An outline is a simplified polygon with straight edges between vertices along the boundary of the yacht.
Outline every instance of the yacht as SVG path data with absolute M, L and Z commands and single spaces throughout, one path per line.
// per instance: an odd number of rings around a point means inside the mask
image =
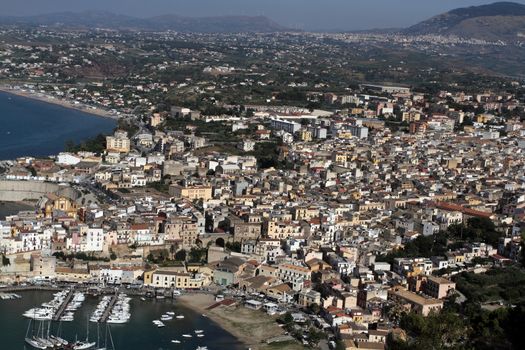
M 45 349 L 49 348 L 47 346 L 32 338 L 27 338 L 26 336 L 25 341 L 26 343 L 32 347 L 38 349 Z
M 184 334 L 181 336 L 188 338 L 192 338 L 192 335 L 190 334 Z
M 90 342 L 84 341 L 86 342 L 79 341 L 74 343 L 73 344 L 73 350 L 82 350 L 89 349 L 93 348 L 96 344 L 95 342 Z
M 165 325 L 162 321 L 158 320 L 153 320 L 152 322 L 159 328 L 165 327 Z
M 173 316 L 171 316 L 166 314 L 161 316 L 161 321 L 168 321 L 173 320 Z
M 182 341 L 176 340 L 171 340 L 172 343 L 180 344 L 181 342 Z
M 178 319 L 184 319 L 184 315 L 179 315 L 175 317 Z

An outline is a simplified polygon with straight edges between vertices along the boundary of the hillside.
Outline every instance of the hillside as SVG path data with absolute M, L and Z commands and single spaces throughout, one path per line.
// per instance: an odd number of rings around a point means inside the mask
M 252 17 L 248 16 L 195 17 L 186 17 L 174 15 L 166 15 L 149 18 L 139 18 L 105 12 L 90 11 L 80 13 L 66 12 L 24 17 L 0 17 L 0 25 L 17 25 L 62 27 L 76 29 L 91 29 L 96 28 L 153 31 L 171 30 L 181 32 L 209 33 L 214 32 L 222 33 L 241 32 L 276 32 L 287 31 L 288 29 L 263 16 Z
M 511 2 L 498 2 L 493 4 L 456 9 L 434 17 L 410 27 L 404 31 L 405 34 L 418 35 L 431 34 L 454 35 L 466 37 L 490 40 L 502 40 L 509 41 L 524 40 L 525 36 L 525 5 Z

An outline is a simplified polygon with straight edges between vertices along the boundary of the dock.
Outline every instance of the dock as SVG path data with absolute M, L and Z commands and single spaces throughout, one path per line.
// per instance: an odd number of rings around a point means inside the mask
M 100 323 L 106 322 L 110 315 L 112 310 L 118 299 L 118 294 L 114 294 L 111 300 L 99 321 Z
M 74 295 L 74 291 L 72 290 L 70 290 L 63 302 L 60 306 L 57 311 L 53 317 L 53 321 L 59 321 L 65 311 L 73 296 Z

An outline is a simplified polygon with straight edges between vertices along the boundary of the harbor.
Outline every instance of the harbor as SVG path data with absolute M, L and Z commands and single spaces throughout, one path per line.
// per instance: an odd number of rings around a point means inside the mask
M 21 316 L 28 310 L 39 307 L 45 303 L 49 303 L 55 298 L 52 291 L 18 291 L 22 298 L 10 300 L 0 300 L 0 325 L 5 335 L 6 349 L 35 349 L 25 342 L 29 322 L 35 325 L 34 331 L 36 335 L 40 323 L 45 324 L 40 331 L 41 336 L 43 331 L 46 339 L 48 326 L 51 334 L 74 344 L 75 338 L 85 342 L 88 328 L 89 330 L 89 342 L 96 342 L 100 332 L 100 343 L 104 342 L 107 324 L 114 342 L 115 349 L 194 349 L 201 348 L 214 344 L 213 348 L 225 348 L 235 350 L 244 348 L 238 340 L 207 318 L 187 308 L 173 299 L 168 298 L 161 300 L 146 297 L 144 301 L 137 297 L 130 297 L 129 304 L 130 317 L 128 322 L 120 324 L 104 322 L 89 322 L 89 326 L 86 325 L 103 298 L 113 298 L 116 294 L 101 295 L 97 296 L 86 294 L 86 298 L 82 305 L 75 313 L 74 321 L 64 322 L 49 320 L 34 320 Z M 151 321 L 169 312 L 173 313 L 173 320 L 165 322 L 165 328 L 151 327 Z M 202 330 L 206 337 L 198 337 L 195 330 Z M 194 335 L 190 338 L 183 337 L 183 334 Z M 184 316 L 183 320 L 175 316 Z M 116 300 L 113 310 L 118 305 Z M 171 342 L 175 339 L 181 343 Z M 90 349 L 98 349 L 94 346 Z

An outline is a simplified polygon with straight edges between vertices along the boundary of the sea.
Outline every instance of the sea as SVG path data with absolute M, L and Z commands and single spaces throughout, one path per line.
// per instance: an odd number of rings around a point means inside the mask
M 7 93 L 0 91 L 0 160 L 14 159 L 23 156 L 30 156 L 43 157 L 56 154 L 64 150 L 66 141 L 71 141 L 79 143 L 100 133 L 108 134 L 113 130 L 116 124 L 115 120 L 41 101 Z
M 143 301 L 138 298 L 133 298 L 130 304 L 131 308 L 131 320 L 125 324 L 111 324 L 110 329 L 116 350 L 153 350 L 176 349 L 193 350 L 200 346 L 205 346 L 210 350 L 239 350 L 245 348 L 237 339 L 206 317 L 200 315 L 178 303 L 176 299 L 147 299 Z M 33 325 L 22 315 L 25 311 L 51 300 L 53 296 L 51 292 L 33 291 L 19 293 L 23 298 L 10 300 L 0 300 L 0 349 L 11 350 L 31 350 L 30 346 L 25 344 L 24 339 L 27 331 L 33 329 Z M 105 324 L 100 324 L 97 331 L 97 323 L 88 322 L 88 318 L 95 309 L 101 297 L 87 296 L 81 308 L 75 312 L 75 320 L 71 322 L 52 323 L 51 330 L 57 332 L 60 324 L 62 338 L 69 340 L 85 340 L 88 332 L 89 323 L 89 339 L 96 342 L 98 332 L 100 343 L 104 344 Z M 159 319 L 162 314 L 171 310 L 177 315 L 183 314 L 185 318 L 165 322 L 166 328 L 157 328 L 151 321 L 155 319 Z M 194 330 L 203 330 L 204 337 L 196 337 Z M 184 334 L 193 334 L 192 338 L 181 337 Z M 171 340 L 180 340 L 180 344 L 172 343 Z
M 5 220 L 6 216 L 18 214 L 21 211 L 31 211 L 35 210 L 35 206 L 24 203 L 14 202 L 8 202 L 0 201 L 0 220 Z

